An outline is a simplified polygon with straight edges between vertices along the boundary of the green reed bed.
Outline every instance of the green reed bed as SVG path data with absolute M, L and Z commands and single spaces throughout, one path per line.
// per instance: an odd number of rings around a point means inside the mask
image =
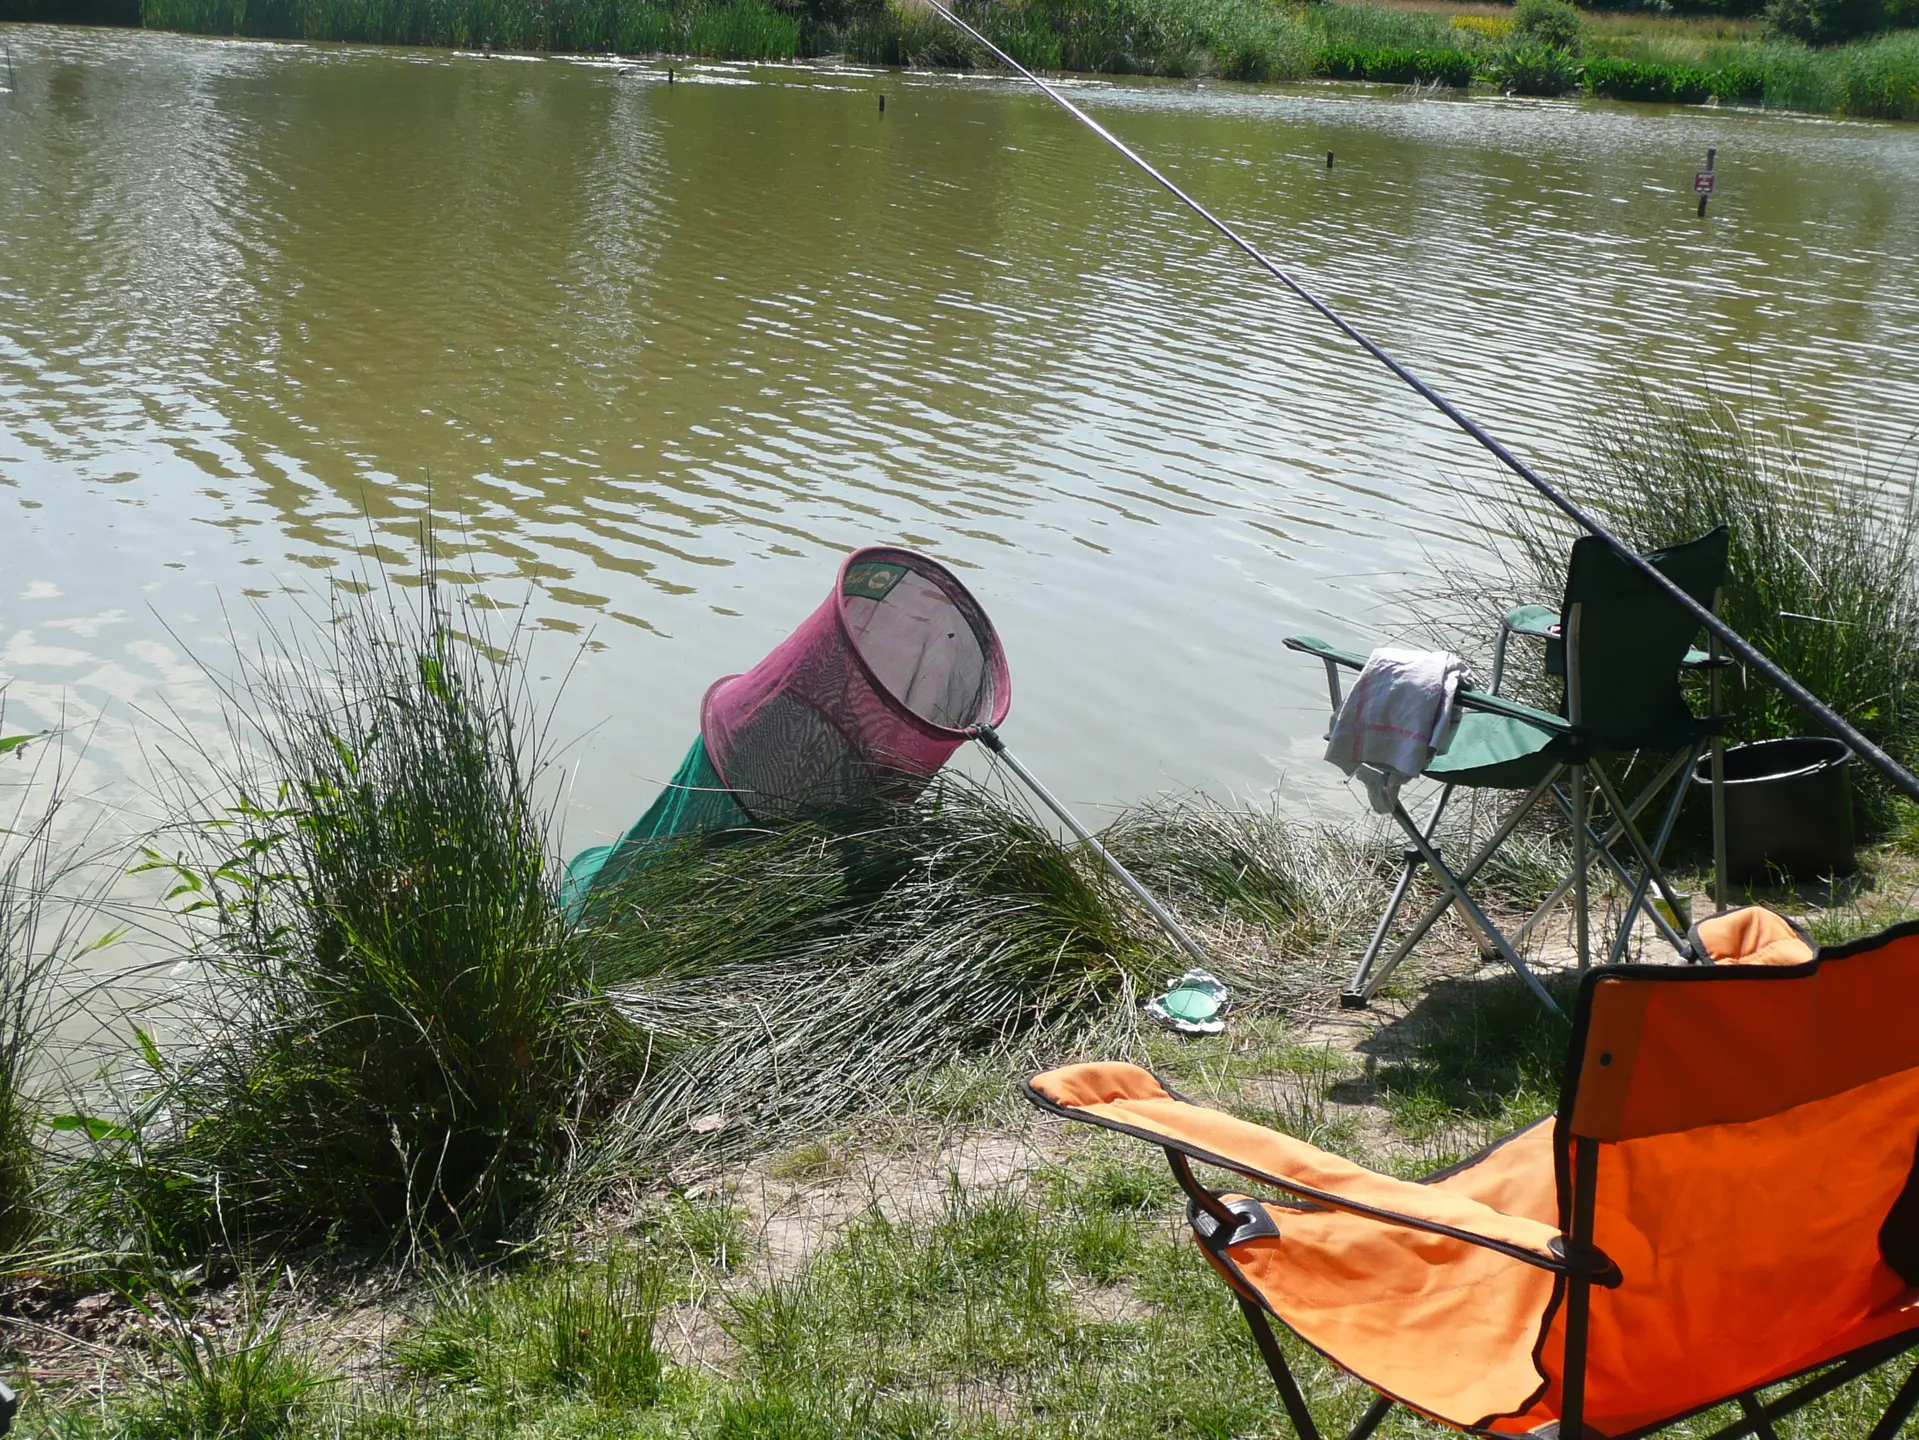
M 1636 549 L 1647 550 L 1693 538 L 1724 522 L 1732 531 L 1731 572 L 1721 605 L 1725 620 L 1903 763 L 1919 763 L 1919 656 L 1909 640 L 1919 623 L 1919 522 L 1905 474 L 1817 465 L 1713 396 L 1665 398 L 1639 388 L 1610 399 L 1591 429 L 1585 463 L 1562 479 L 1569 493 Z M 1480 517 L 1508 558 L 1507 582 L 1449 596 L 1450 613 L 1434 622 L 1458 645 L 1487 644 L 1508 604 L 1558 602 L 1571 532 L 1561 518 L 1508 489 Z M 1818 725 L 1762 679 L 1733 670 L 1723 693 L 1733 739 L 1751 740 L 1818 732 Z M 1891 819 L 1882 789 L 1861 771 L 1856 778 L 1875 831 Z
M 163 878 L 180 918 L 185 978 L 162 1001 L 166 1025 L 130 1016 L 126 1052 L 75 1137 L 89 1149 L 59 1178 L 69 1243 L 123 1269 L 214 1254 L 271 1254 L 317 1242 L 428 1254 L 526 1234 L 557 1206 L 593 1200 L 611 1181 L 652 1175 L 667 1158 L 814 1134 L 960 1060 L 1129 1024 L 1140 977 L 1166 971 L 1162 945 L 1095 867 L 999 792 L 947 777 L 917 802 L 775 829 L 698 837 L 667 845 L 599 893 L 577 927 L 559 911 L 541 780 L 544 751 L 513 643 L 494 651 L 428 572 L 411 588 L 342 595 L 314 640 L 277 640 L 229 685 L 239 754 L 216 797 L 180 800 L 181 823 L 150 842 L 138 871 Z M 1284 911 L 1291 881 L 1265 877 L 1264 915 Z M 1292 863 L 1274 840 L 1259 863 Z
M 1030 68 L 1271 82 L 1315 77 L 1461 89 L 1479 83 L 1525 95 L 1591 94 L 1614 99 L 1691 104 L 1712 101 L 1893 119 L 1919 119 L 1919 32 L 1902 31 L 1837 47 L 1817 48 L 1795 39 L 1806 27 L 1776 29 L 1758 43 L 1752 23 L 1667 29 L 1581 14 L 1563 0 L 1520 0 L 1510 17 L 1441 14 L 1344 3 L 1274 4 L 1264 0 L 970 0 L 959 8 L 997 44 Z M 900 0 L 499 0 L 143 0 L 143 25 L 216 34 L 562 52 L 669 53 L 747 61 L 837 54 L 870 64 L 990 69 L 993 59 L 927 8 Z

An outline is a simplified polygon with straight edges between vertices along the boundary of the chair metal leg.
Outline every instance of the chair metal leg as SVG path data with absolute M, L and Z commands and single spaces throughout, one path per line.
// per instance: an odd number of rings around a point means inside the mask
M 1395 805 L 1395 816 L 1434 874 L 1459 903 L 1482 933 L 1489 937 L 1500 955 L 1549 1011 L 1555 1014 L 1562 1013 L 1542 984 L 1474 899 L 1456 875 L 1447 867 L 1405 810 L 1403 805 Z
M 1662 918 L 1656 908 L 1646 907 L 1646 892 L 1653 875 L 1647 872 L 1640 875 L 1634 885 L 1608 957 L 1608 964 L 1620 964 L 1630 940 L 1635 914 L 1643 907 L 1668 940 L 1684 953 L 1674 928 L 1659 924 Z M 1662 859 L 1679 814 L 1686 791 L 1684 778 L 1674 788 L 1659 828 L 1651 844 L 1651 850 L 1655 863 Z M 1687 774 L 1702 752 L 1699 746 L 1690 751 Z M 1682 914 L 1676 908 L 1673 913 L 1676 919 Z
M 1573 879 L 1570 870 L 1513 936 L 1514 945 L 1523 946 L 1546 916 L 1563 900 L 1572 888 Z M 1628 814 L 1635 816 L 1649 803 L 1652 797 L 1679 768 L 1684 756 L 1676 755 L 1651 783 L 1646 792 L 1628 808 Z M 1610 864 L 1614 865 L 1624 884 L 1630 885 L 1631 881 L 1610 857 L 1610 846 L 1620 838 L 1621 833 L 1616 820 L 1595 844 L 1597 853 Z M 1555 787 L 1553 793 L 1563 813 L 1570 817 L 1570 801 Z
M 1894 1440 L 1919 1403 L 1919 1366 L 1915 1366 L 1879 1421 L 1870 1433 L 1866 1440 Z
M 1578 971 L 1583 974 L 1589 967 L 1589 879 L 1588 875 L 1585 767 L 1581 765 L 1569 766 L 1572 795 L 1572 817 L 1574 860 L 1574 932 Z
M 1379 920 L 1341 998 L 1342 1008 L 1363 1008 L 1386 977 L 1401 961 L 1408 946 L 1402 946 L 1382 972 L 1375 976 L 1373 968 L 1421 863 L 1418 851 L 1409 848 L 1403 852 L 1402 868 L 1388 905 Z M 1444 786 L 1437 798 L 1424 829 L 1429 839 L 1436 830 L 1452 796 L 1453 786 Z
M 1341 1002 L 1350 1005 L 1364 1005 L 1409 955 L 1417 944 L 1449 908 L 1459 908 L 1456 896 L 1442 883 L 1443 894 L 1430 904 L 1386 962 L 1371 972 L 1362 990 L 1348 989 Z M 1456 874 L 1460 886 L 1470 885 L 1480 870 L 1558 778 L 1561 771 L 1556 769 L 1538 783 L 1509 812 L 1492 834 Z M 1496 955 L 1500 953 L 1496 944 L 1491 947 Z
M 1713 898 L 1716 914 L 1727 911 L 1727 840 L 1725 818 L 1724 740 L 1719 724 L 1722 714 L 1721 661 L 1719 636 L 1709 632 L 1709 654 L 1711 666 L 1709 681 L 1709 717 L 1713 723 L 1711 775 L 1711 796 L 1714 872 Z M 1716 595 L 1714 609 L 1717 614 L 1718 600 Z
M 1420 863 L 1418 852 L 1409 848 L 1404 853 L 1400 875 L 1389 900 L 1350 979 L 1340 998 L 1343 1008 L 1363 1008 L 1385 977 L 1384 973 L 1375 979 L 1372 972 L 1389 931 L 1401 908 Z M 1393 963 L 1386 967 L 1387 973 L 1396 966 L 1402 955 L 1396 954 Z
M 1388 1396 L 1380 1395 L 1362 1416 L 1348 1435 L 1347 1440 L 1368 1440 L 1392 1409 L 1396 1402 Z
M 1615 824 L 1603 839 L 1588 822 L 1587 831 L 1590 858 L 1587 864 L 1601 863 L 1623 888 L 1634 889 L 1637 883 L 1634 875 L 1613 856 L 1609 847 L 1622 834 Z M 1663 936 L 1676 949 L 1684 949 L 1684 939 L 1672 925 L 1666 921 L 1656 908 L 1647 912 Z M 1555 790 L 1554 798 L 1562 813 L 1571 819 L 1571 802 L 1569 798 Z M 1562 899 L 1573 884 L 1570 873 L 1548 900 Z M 1527 933 L 1547 907 L 1543 907 L 1521 933 Z
M 1620 818 L 1626 840 L 1641 864 L 1649 873 L 1675 915 L 1683 914 L 1684 906 L 1659 867 L 1655 856 L 1618 800 L 1617 792 L 1603 767 L 1595 763 L 1592 768 L 1595 783 L 1607 803 Z
M 1746 1392 L 1736 1398 L 1742 1413 L 1751 1425 L 1751 1433 L 1758 1440 L 1780 1440 L 1763 1405 L 1754 1393 Z
M 1240 1308 L 1262 1357 L 1274 1381 L 1299 1440 L 1322 1440 L 1266 1316 L 1257 1304 L 1243 1296 L 1237 1296 Z

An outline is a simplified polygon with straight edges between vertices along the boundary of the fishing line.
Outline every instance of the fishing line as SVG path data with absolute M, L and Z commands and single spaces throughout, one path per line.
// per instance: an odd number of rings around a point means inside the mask
M 1688 611 L 1735 655 L 1828 727 L 1900 792 L 1919 802 L 1919 779 L 1704 605 L 1691 596 L 1603 526 L 1596 518 L 1546 480 L 1455 404 L 1440 394 L 1229 225 L 1184 191 L 1166 175 L 1046 81 L 1033 73 L 939 0 L 924 0 L 925 4 L 1056 103 L 1396 376 L 1496 459 L 1586 531 L 1608 544 L 1626 563 Z

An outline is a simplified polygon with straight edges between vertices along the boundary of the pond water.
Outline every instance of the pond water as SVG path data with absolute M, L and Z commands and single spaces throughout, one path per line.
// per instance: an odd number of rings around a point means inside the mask
M 593 63 L 12 26 L 0 131 L 0 660 L 8 730 L 63 721 L 92 737 L 81 769 L 96 794 L 138 796 L 158 725 L 214 726 L 217 699 L 195 660 L 219 666 L 228 635 L 286 623 L 368 553 L 399 570 L 430 505 L 455 577 L 528 614 L 569 777 L 568 847 L 603 839 L 639 813 L 693 736 L 705 686 L 756 661 L 827 593 L 839 554 L 873 539 L 920 546 L 961 569 L 1003 631 L 1015 687 L 1006 739 L 1065 796 L 1094 810 L 1169 788 L 1326 801 L 1321 677 L 1280 641 L 1300 629 L 1368 648 L 1407 626 L 1406 597 L 1488 565 L 1469 501 L 1506 485 L 1464 439 L 1036 95 L 1002 79 L 782 66 Z M 1919 127 L 1718 111 L 1180 83 L 1075 86 L 1079 99 L 1550 474 L 1570 463 L 1585 419 L 1626 381 L 1760 397 L 1815 447 L 1909 473 L 1919 403 Z M 1720 193 L 1700 222 L 1689 189 L 1708 147 L 1717 148 Z

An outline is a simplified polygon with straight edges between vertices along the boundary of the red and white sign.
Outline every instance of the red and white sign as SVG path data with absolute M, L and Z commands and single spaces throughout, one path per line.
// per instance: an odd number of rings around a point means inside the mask
M 1695 172 L 1693 186 L 1694 194 L 1706 196 L 1713 194 L 1715 190 L 1715 174 L 1711 171 Z

